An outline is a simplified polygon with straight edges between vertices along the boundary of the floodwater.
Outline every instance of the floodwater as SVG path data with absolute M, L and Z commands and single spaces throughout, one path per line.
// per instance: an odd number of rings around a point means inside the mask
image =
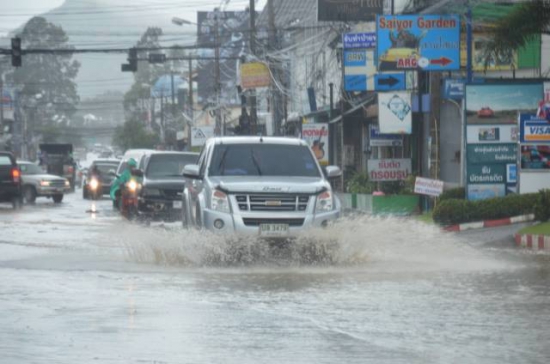
M 7 204 L 0 207 L 0 363 L 336 363 L 550 363 L 550 254 L 522 251 L 504 243 L 483 245 L 483 234 L 455 235 L 421 223 L 397 218 L 350 217 L 326 230 L 315 231 L 289 247 L 277 248 L 255 241 L 231 241 L 202 232 L 185 232 L 176 224 L 141 226 L 128 223 L 112 212 L 110 201 L 83 201 L 79 190 L 58 206 L 47 200 L 37 200 L 37 204 L 15 213 Z

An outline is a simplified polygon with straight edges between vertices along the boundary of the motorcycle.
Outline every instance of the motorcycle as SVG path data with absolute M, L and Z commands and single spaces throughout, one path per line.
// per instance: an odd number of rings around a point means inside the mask
M 84 199 L 85 198 L 89 197 L 94 200 L 101 199 L 101 198 L 103 194 L 102 190 L 103 188 L 101 180 L 95 176 L 92 176 L 89 181 L 87 185 L 83 190 Z
M 140 185 L 139 180 L 143 175 L 142 171 L 138 170 L 134 170 L 132 173 L 132 178 L 128 182 L 121 186 L 120 193 L 120 211 L 122 215 L 129 220 L 135 220 L 138 216 L 138 199 L 141 188 L 141 183 Z

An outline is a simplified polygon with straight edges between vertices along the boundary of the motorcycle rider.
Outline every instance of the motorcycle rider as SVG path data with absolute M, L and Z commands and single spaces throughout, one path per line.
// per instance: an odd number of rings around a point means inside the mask
M 132 171 L 137 168 L 137 162 L 134 158 L 130 158 L 127 162 L 126 168 L 113 182 L 111 186 L 110 192 L 110 196 L 113 202 L 113 206 L 118 209 L 120 208 L 121 192 L 121 187 L 132 179 Z

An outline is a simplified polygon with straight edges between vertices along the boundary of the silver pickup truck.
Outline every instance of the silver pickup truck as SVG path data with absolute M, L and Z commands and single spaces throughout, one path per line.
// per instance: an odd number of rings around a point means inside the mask
M 71 192 L 71 186 L 68 179 L 54 175 L 48 174 L 41 169 L 41 167 L 33 163 L 25 161 L 17 161 L 18 164 L 21 171 L 22 186 L 24 199 L 26 203 L 34 203 L 37 197 L 47 197 L 53 199 L 54 203 L 61 203 L 65 193 Z
M 183 227 L 194 227 L 222 234 L 252 235 L 269 238 L 291 238 L 308 228 L 325 226 L 340 216 L 341 205 L 328 180 L 340 176 L 341 172 L 338 167 L 330 166 L 322 169 L 308 145 L 304 141 L 294 138 L 260 137 L 223 137 L 209 139 L 203 149 L 196 165 L 186 165 L 183 174 L 186 180 L 183 196 Z

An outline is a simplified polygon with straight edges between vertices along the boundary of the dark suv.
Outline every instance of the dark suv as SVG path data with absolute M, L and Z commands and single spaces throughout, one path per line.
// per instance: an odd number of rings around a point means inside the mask
M 182 193 L 185 184 L 185 180 L 182 173 L 185 166 L 191 164 L 196 164 L 198 159 L 198 153 L 186 152 L 151 152 L 145 156 L 143 163 L 143 177 L 141 189 L 139 195 L 138 212 L 141 218 L 149 220 L 181 221 L 182 203 Z
M 92 162 L 86 173 L 86 176 L 83 182 L 82 190 L 83 198 L 86 199 L 90 198 L 95 199 L 99 199 L 104 195 L 110 193 L 111 184 L 113 183 L 115 172 L 119 166 L 120 160 L 116 159 L 97 159 Z M 99 173 L 97 174 L 93 173 L 95 168 Z
M 21 172 L 12 153 L 6 152 L 0 152 L 0 202 L 11 202 L 14 209 L 21 208 L 22 204 Z

